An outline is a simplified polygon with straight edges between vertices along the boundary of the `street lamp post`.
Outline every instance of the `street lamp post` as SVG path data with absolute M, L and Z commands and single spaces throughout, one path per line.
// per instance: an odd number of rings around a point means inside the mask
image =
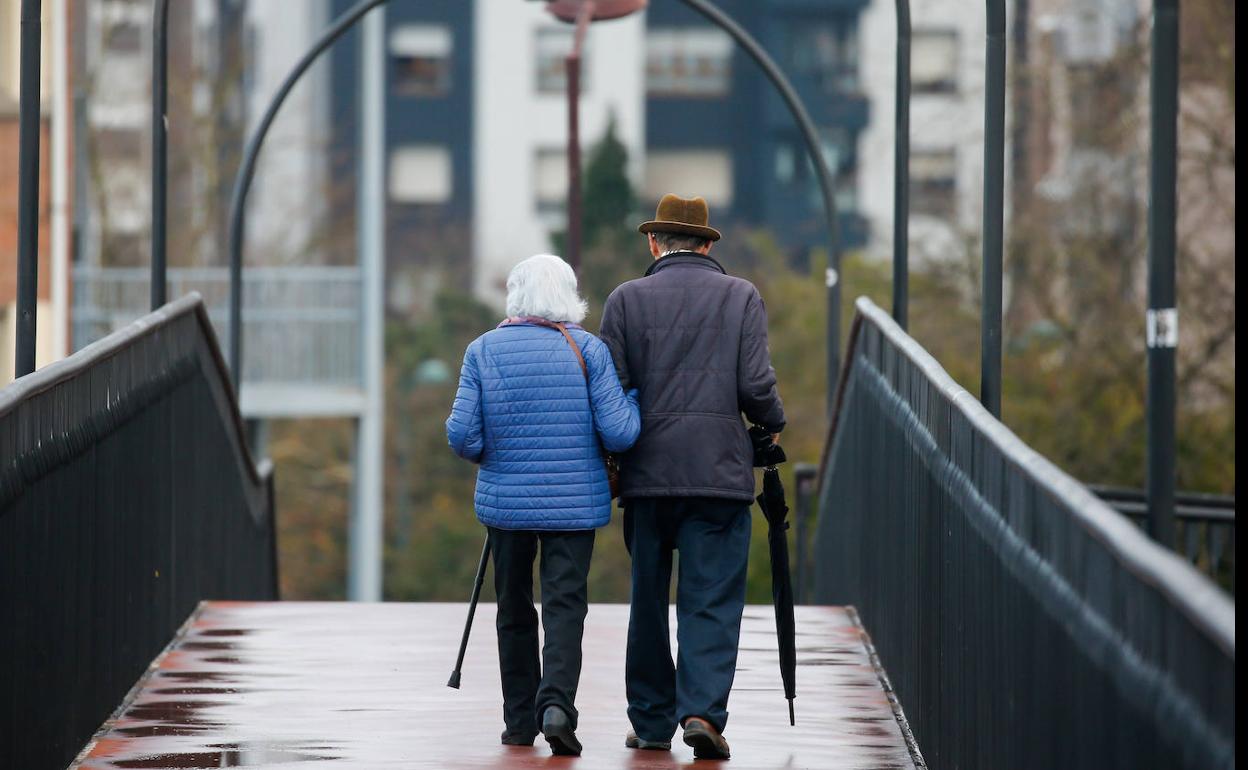
M 576 273 L 580 274 L 582 245 L 582 212 L 581 155 L 579 105 L 581 72 L 584 44 L 589 24 L 594 21 L 618 18 L 629 15 L 646 7 L 648 0 L 554 0 L 547 5 L 548 11 L 561 20 L 575 25 L 572 49 L 565 61 L 568 114 L 568 134 L 567 157 L 568 170 L 567 231 L 565 255 Z

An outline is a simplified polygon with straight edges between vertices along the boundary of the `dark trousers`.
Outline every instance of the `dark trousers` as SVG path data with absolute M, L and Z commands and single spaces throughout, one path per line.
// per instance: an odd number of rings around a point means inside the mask
M 496 622 L 504 703 L 505 735 L 533 737 L 540 731 L 540 715 L 549 705 L 563 708 L 575 729 L 578 714 L 574 705 L 581 670 L 583 625 L 587 610 L 587 578 L 593 550 L 595 531 L 521 531 L 490 528 L 497 606 Z M 541 555 L 540 573 L 542 613 L 545 641 L 541 659 L 538 654 L 538 616 L 534 607 L 533 566 L 540 545 Z
M 751 523 L 749 503 L 711 498 L 645 498 L 629 500 L 625 526 L 626 541 L 632 556 L 632 594 L 626 661 L 626 687 L 629 719 L 638 735 L 647 740 L 669 740 L 687 717 L 703 717 L 722 732 L 727 722 L 727 701 L 734 680 L 745 593 Z M 674 665 L 671 655 L 669 623 L 669 596 L 674 550 L 680 553 L 677 589 L 678 659 Z

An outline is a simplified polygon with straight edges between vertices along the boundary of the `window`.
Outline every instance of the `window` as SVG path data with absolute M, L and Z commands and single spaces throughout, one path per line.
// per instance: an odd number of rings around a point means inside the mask
M 410 145 L 395 149 L 391 154 L 389 168 L 389 193 L 391 200 L 398 203 L 417 204 L 440 204 L 449 201 L 452 191 L 452 165 L 449 151 L 446 147 L 433 145 Z
M 568 174 L 567 155 L 565 149 L 538 149 L 534 158 L 534 187 L 536 210 L 542 214 L 561 215 L 565 213 L 568 188 Z
M 647 35 L 647 89 L 650 96 L 673 96 L 718 97 L 726 95 L 731 88 L 731 60 L 733 45 L 727 34 L 719 30 L 692 27 L 685 28 L 654 29 Z
M 115 1 L 99 3 L 93 10 L 99 26 L 100 36 L 105 55 L 112 54 L 132 54 L 137 55 L 143 53 L 145 40 L 151 33 L 149 16 L 150 10 L 147 5 L 137 2 L 120 2 Z
M 912 33 L 911 50 L 911 65 L 912 89 L 915 94 L 930 93 L 953 93 L 957 91 L 958 41 L 956 30 L 928 30 L 917 30 Z
M 445 27 L 433 25 L 405 25 L 395 28 L 390 37 L 390 53 L 394 75 L 394 88 L 398 94 L 410 96 L 434 96 L 447 93 L 450 88 L 450 76 L 451 56 L 453 45 L 451 32 Z
M 674 193 L 687 197 L 695 195 L 705 197 L 709 204 L 715 206 L 730 206 L 733 199 L 733 169 L 731 155 L 726 151 L 704 150 L 677 150 L 673 151 L 651 151 L 646 156 L 644 193 L 649 201 L 657 202 L 665 193 Z
M 567 86 L 565 58 L 571 54 L 574 40 L 574 30 L 570 27 L 541 27 L 536 32 L 536 85 L 538 93 L 549 94 L 561 94 L 566 93 Z M 588 89 L 588 67 L 584 66 L 588 59 L 588 42 L 582 52 L 582 65 L 580 73 L 580 92 L 585 93 Z
M 103 32 L 105 49 L 111 53 L 127 53 L 138 54 L 143 52 L 144 28 L 133 19 L 124 19 L 106 27 Z
M 912 153 L 910 167 L 910 194 L 912 210 L 916 214 L 934 217 L 945 220 L 953 220 L 957 208 L 956 153 L 954 149 L 918 150 Z
M 789 25 L 787 32 L 786 53 L 790 68 L 799 78 L 808 79 L 814 82 L 826 93 L 846 93 L 856 91 L 858 84 L 858 47 L 856 22 L 847 18 L 833 21 L 807 20 Z

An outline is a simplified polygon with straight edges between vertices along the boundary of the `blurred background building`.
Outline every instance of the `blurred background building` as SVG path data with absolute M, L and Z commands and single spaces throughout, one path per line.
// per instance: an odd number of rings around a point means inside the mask
M 381 56 L 385 62 L 386 419 L 387 596 L 446 598 L 437 587 L 468 579 L 455 565 L 475 561 L 476 533 L 462 509 L 470 495 L 472 470 L 445 456 L 442 424 L 462 346 L 499 316 L 506 272 L 525 255 L 557 249 L 566 224 L 567 132 L 564 62 L 573 34 L 536 0 L 425 0 L 387 3 Z M 1013 430 L 1082 479 L 1139 486 L 1143 460 L 1143 341 L 1121 331 L 1142 327 L 1148 146 L 1149 0 L 1008 0 L 1006 416 Z M 323 526 L 348 516 L 356 437 L 350 426 L 368 409 L 361 352 L 365 311 L 356 239 L 362 41 L 358 30 L 344 36 L 291 93 L 264 147 L 247 208 L 242 407 L 262 443 L 270 429 L 290 549 L 320 549 L 291 595 L 338 596 L 342 560 Z M 774 324 L 773 350 L 794 418 L 793 456 L 817 457 L 817 437 L 804 449 L 799 432 L 825 417 L 821 378 L 809 355 L 822 347 L 823 282 L 810 280 L 826 244 L 821 200 L 804 145 L 779 97 L 733 41 L 675 0 L 652 0 L 644 14 L 591 25 L 585 51 L 581 117 L 586 161 L 609 131 L 621 147 L 638 217 L 647 216 L 663 192 L 706 195 L 734 258 L 731 269 L 760 283 Z M 44 0 L 43 167 L 38 339 L 40 365 L 102 337 L 148 310 L 152 0 Z M 169 296 L 198 290 L 226 339 L 228 206 L 242 148 L 289 69 L 351 0 L 173 0 L 170 9 Z M 1202 439 L 1180 448 L 1185 488 L 1233 490 L 1234 362 L 1234 89 L 1233 2 L 1184 0 L 1179 183 L 1180 417 Z M 975 380 L 983 156 L 984 6 L 955 0 L 913 0 L 910 190 L 914 329 L 939 329 L 922 342 L 964 383 Z M 885 301 L 892 249 L 895 11 L 893 0 L 716 0 L 763 44 L 793 82 L 823 136 L 823 152 L 836 176 L 846 285 Z M 18 0 L 0 0 L 0 382 L 11 378 L 16 231 Z M 617 267 L 645 264 L 643 242 L 627 231 Z M 1075 426 L 1053 423 L 1074 411 L 1084 416 Z M 606 293 L 585 281 L 593 303 Z

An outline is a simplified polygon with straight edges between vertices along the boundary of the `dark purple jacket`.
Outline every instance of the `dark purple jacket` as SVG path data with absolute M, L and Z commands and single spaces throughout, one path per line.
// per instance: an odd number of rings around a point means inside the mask
M 786 424 L 768 349 L 766 315 L 761 295 L 749 281 L 727 275 L 716 259 L 690 252 L 677 252 L 653 262 L 645 277 L 621 284 L 606 300 L 599 336 L 610 348 L 623 388 L 640 390 L 641 434 L 633 448 L 621 457 L 621 497 L 701 496 L 749 501 L 754 498 L 753 450 L 742 417 L 775 433 Z

